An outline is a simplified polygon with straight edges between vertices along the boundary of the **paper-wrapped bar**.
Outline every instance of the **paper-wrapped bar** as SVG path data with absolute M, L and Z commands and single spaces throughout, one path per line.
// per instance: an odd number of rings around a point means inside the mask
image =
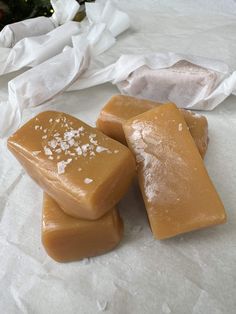
M 61 208 L 68 214 L 75 217 L 87 219 L 97 219 L 103 215 L 118 203 L 128 189 L 135 172 L 135 161 L 130 151 L 127 147 L 112 139 L 81 121 L 67 114 L 53 111 L 50 111 L 41 113 L 37 116 L 29 121 L 8 139 L 8 147 L 29 174 L 51 197 L 55 199 Z
M 126 145 L 126 141 L 122 125 L 125 121 L 133 117 L 162 104 L 158 103 L 148 100 L 141 99 L 134 97 L 122 95 L 116 95 L 112 97 L 102 109 L 99 116 L 97 120 L 97 128 L 101 130 L 105 134 L 118 141 Z M 208 143 L 208 124 L 207 120 L 204 116 L 196 114 L 193 112 L 182 109 L 180 110 L 184 117 L 186 123 L 198 149 L 202 157 L 204 158 L 207 149 Z
M 138 173 L 139 183 L 145 204 L 153 234 L 158 239 L 165 239 L 186 232 L 226 222 L 226 216 L 224 207 L 210 179 L 206 170 L 202 159 L 190 134 L 182 114 L 181 114 L 174 104 L 166 104 L 150 110 L 131 119 L 124 123 L 124 131 L 129 146 L 136 158 Z
M 102 254 L 107 252 L 117 246 L 121 239 L 123 234 L 123 223 L 116 208 L 112 209 L 99 219 L 94 221 L 91 221 L 75 218 L 65 214 L 51 197 L 44 193 L 43 211 L 42 218 L 42 242 L 46 251 L 50 257 L 59 262 L 66 262 L 78 260 Z

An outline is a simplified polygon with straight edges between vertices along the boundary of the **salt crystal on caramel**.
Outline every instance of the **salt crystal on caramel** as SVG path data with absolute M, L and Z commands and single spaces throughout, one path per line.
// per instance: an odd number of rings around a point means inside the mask
M 85 219 L 97 219 L 103 215 L 113 207 L 121 199 L 128 189 L 129 186 L 135 173 L 135 161 L 131 153 L 127 147 L 112 139 L 81 121 L 67 114 L 53 111 L 50 111 L 41 113 L 37 116 L 29 121 L 8 139 L 8 148 L 12 152 L 32 178 L 54 199 L 55 199 L 64 212 L 72 216 Z
M 129 120 L 123 124 L 125 135 L 129 146 L 136 158 L 139 183 L 145 204 L 153 234 L 158 239 L 165 239 L 179 234 L 209 226 L 220 224 L 226 222 L 226 214 L 222 203 L 210 179 L 206 170 L 202 159 L 191 136 L 183 116 L 174 104 L 167 104 L 152 109 Z
M 120 142 L 126 145 L 126 141 L 122 126 L 125 121 L 133 117 L 162 104 L 151 101 L 123 95 L 114 95 L 103 108 L 100 113 L 99 117 L 97 120 L 97 126 L 103 133 Z M 192 136 L 202 157 L 204 157 L 207 149 L 208 143 L 208 125 L 207 120 L 204 116 L 196 114 L 188 110 L 180 109 L 180 110 L 183 115 Z

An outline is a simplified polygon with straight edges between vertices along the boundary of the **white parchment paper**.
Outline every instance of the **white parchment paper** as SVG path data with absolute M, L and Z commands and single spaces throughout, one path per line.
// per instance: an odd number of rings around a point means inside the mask
M 32 37 L 42 35 L 48 33 L 56 27 L 65 23 L 72 20 L 78 11 L 80 6 L 76 0 L 50 0 L 54 11 L 53 16 L 49 18 L 42 16 L 21 21 L 7 25 L 1 30 L 0 35 L 0 53 L 3 53 L 4 49 L 1 49 L 1 47 L 9 48 L 14 47 L 15 44 L 21 40 L 28 37 Z
M 0 141 L 0 309 L 0 313 L 14 314 L 23 313 L 49 314 L 62 313 L 72 314 L 77 313 L 146 314 L 167 313 L 188 314 L 234 314 L 236 307 L 236 168 L 235 160 L 236 152 L 235 140 L 236 131 L 236 96 L 231 96 L 212 112 L 203 112 L 208 117 L 210 142 L 205 162 L 211 177 L 225 205 L 228 216 L 228 224 L 191 233 L 165 241 L 155 241 L 150 232 L 140 194 L 136 185 L 131 188 L 128 194 L 119 205 L 120 210 L 125 223 L 125 237 L 117 249 L 105 255 L 78 262 L 63 264 L 56 263 L 47 256 L 41 244 L 40 231 L 42 192 L 25 173 L 11 154 L 7 151 L 4 141 Z M 106 54 L 99 56 L 99 61 L 107 65 L 115 61 L 123 53 L 131 54 L 135 51 L 141 53 L 158 50 L 192 54 L 224 60 L 234 71 L 236 67 L 235 53 L 236 49 L 236 5 L 234 1 L 179 1 L 152 1 L 118 0 L 117 5 L 122 9 L 127 8 L 127 12 L 131 18 L 132 26 Z M 32 108 L 25 111 L 23 116 L 24 122 L 43 109 L 52 109 L 64 111 L 83 119 L 90 124 L 94 124 L 99 111 L 108 98 L 119 91 L 109 83 L 86 90 L 66 93 L 39 108 Z M 0 99 L 5 99 L 7 94 L 7 82 L 19 73 L 14 73 L 0 78 Z

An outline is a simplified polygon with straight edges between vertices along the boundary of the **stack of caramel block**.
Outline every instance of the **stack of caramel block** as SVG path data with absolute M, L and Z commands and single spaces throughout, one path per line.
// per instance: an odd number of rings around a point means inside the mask
M 44 191 L 42 222 L 42 241 L 47 252 L 52 258 L 58 261 L 70 261 L 101 254 L 113 248 L 120 242 L 123 232 L 123 223 L 115 206 L 127 191 L 135 173 L 135 161 L 130 149 L 77 119 L 64 113 L 51 111 L 41 113 L 27 123 L 8 139 L 8 147 L 20 162 L 28 173 L 41 187 Z
M 161 104 L 126 96 L 118 95 L 112 97 L 102 110 L 97 121 L 97 129 L 89 126 L 77 119 L 64 113 L 54 112 L 43 112 L 28 122 L 9 138 L 8 147 L 30 175 L 44 190 L 42 229 L 42 239 L 45 249 L 52 258 L 58 261 L 71 261 L 101 254 L 115 247 L 121 239 L 123 231 L 123 223 L 115 206 L 127 191 L 136 172 L 153 234 L 156 239 L 165 239 L 182 233 L 225 222 L 226 216 L 223 205 L 208 175 L 203 162 L 208 143 L 208 128 L 206 118 L 185 110 L 179 109 L 173 104 Z

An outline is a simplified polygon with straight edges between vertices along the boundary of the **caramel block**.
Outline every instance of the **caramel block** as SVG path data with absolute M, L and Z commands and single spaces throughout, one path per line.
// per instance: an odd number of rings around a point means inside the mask
M 121 95 L 114 95 L 108 102 L 101 111 L 99 117 L 97 121 L 97 128 L 101 130 L 105 134 L 118 141 L 126 145 L 126 141 L 122 126 L 125 121 L 131 118 L 155 107 L 162 104 L 158 103 L 148 100 L 140 99 L 133 97 Z M 207 149 L 208 143 L 208 125 L 207 120 L 204 116 L 196 114 L 190 111 L 182 109 L 179 109 L 183 115 L 192 136 L 195 142 L 202 157 L 204 157 Z
M 128 189 L 129 186 L 135 173 L 135 161 L 129 149 L 123 145 L 77 119 L 67 114 L 51 111 L 41 113 L 27 123 L 8 139 L 8 147 L 29 174 L 42 188 L 47 193 L 54 199 L 55 199 L 64 212 L 74 217 L 86 219 L 97 219 L 102 216 L 116 204 L 121 199 Z
M 186 232 L 226 222 L 226 214 L 222 203 L 210 179 L 206 170 L 202 159 L 191 136 L 182 114 L 181 114 L 174 104 L 167 104 L 152 109 L 125 122 L 123 126 L 128 145 L 135 155 L 137 164 L 139 183 L 145 204 L 153 234 L 158 239 L 165 239 Z
M 120 241 L 123 234 L 123 222 L 119 215 L 118 211 L 114 208 L 109 211 L 103 216 L 100 219 L 92 221 L 75 218 L 65 214 L 51 197 L 44 193 L 43 211 L 42 220 L 42 242 L 46 251 L 50 257 L 59 262 L 66 262 L 78 260 L 102 254 L 114 248 Z
M 207 150 L 209 140 L 208 135 L 208 123 L 206 117 L 202 115 L 200 115 L 191 111 L 182 109 L 179 109 L 183 115 L 183 116 L 188 127 L 191 135 L 197 147 L 202 158 L 204 158 L 205 155 Z

